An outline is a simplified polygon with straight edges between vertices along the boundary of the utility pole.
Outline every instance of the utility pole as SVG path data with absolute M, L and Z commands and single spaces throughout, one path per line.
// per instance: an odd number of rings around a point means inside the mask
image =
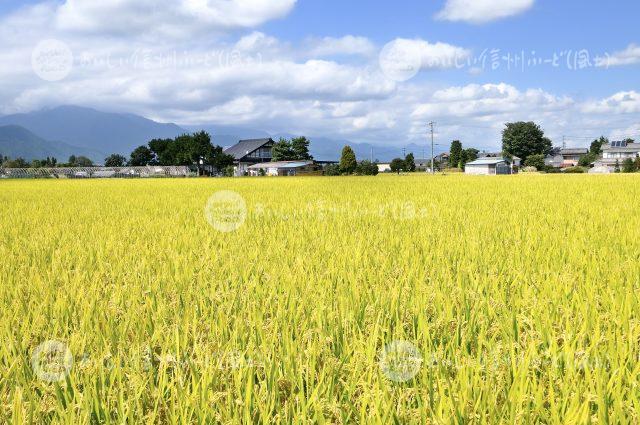
M 434 155 L 434 128 L 435 122 L 432 121 L 429 123 L 431 135 L 431 173 L 435 175 L 435 171 L 434 162 L 435 162 Z
M 371 156 L 370 157 L 371 159 L 370 160 L 372 164 L 374 162 L 373 155 L 374 157 L 373 152 L 373 147 L 371 147 L 371 154 L 370 154 Z
M 563 141 L 563 149 L 566 149 L 566 136 L 563 135 L 562 137 Z
M 402 152 L 404 153 L 402 154 L 403 158 L 406 158 L 406 147 L 403 147 Z

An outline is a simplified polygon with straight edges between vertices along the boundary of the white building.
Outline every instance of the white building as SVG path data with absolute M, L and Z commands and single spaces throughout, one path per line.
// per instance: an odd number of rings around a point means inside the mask
M 499 157 L 483 157 L 475 161 L 465 164 L 465 173 L 469 175 L 506 175 L 513 174 L 513 167 L 511 161 L 505 158 Z
M 314 161 L 281 161 L 279 162 L 273 162 L 261 163 L 252 165 L 247 168 L 249 175 L 254 176 L 266 175 L 267 176 L 290 176 L 313 175 L 322 175 L 322 168 L 315 165 Z
M 391 170 L 390 163 L 379 163 L 377 164 L 379 173 L 381 173 L 390 172 Z
M 603 158 L 595 162 L 595 167 L 608 167 L 611 171 L 615 171 L 616 164 L 622 169 L 623 162 L 628 159 L 634 160 L 640 156 L 640 143 L 629 143 L 625 141 L 615 141 L 608 144 L 603 145 L 602 149 L 603 151 Z

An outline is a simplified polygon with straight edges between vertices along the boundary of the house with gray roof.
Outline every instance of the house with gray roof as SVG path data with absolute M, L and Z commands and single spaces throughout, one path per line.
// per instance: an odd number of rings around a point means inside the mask
M 613 171 L 615 170 L 616 164 L 621 167 L 626 159 L 630 159 L 634 160 L 640 156 L 640 143 L 632 143 L 625 141 L 615 141 L 608 144 L 603 145 L 602 150 L 603 151 L 602 158 L 595 162 L 595 167 L 606 167 Z
M 275 143 L 272 138 L 265 138 L 261 139 L 256 139 L 242 140 L 234 146 L 227 148 L 224 152 L 234 158 L 235 175 L 240 176 L 247 174 L 251 165 L 268 162 L 272 161 L 272 149 Z

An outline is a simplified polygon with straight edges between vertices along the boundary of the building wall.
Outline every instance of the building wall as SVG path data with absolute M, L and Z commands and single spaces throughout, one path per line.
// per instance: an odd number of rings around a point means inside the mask
M 465 168 L 465 173 L 471 175 L 494 175 L 496 171 L 495 166 L 487 165 L 472 165 L 474 166 L 467 165 Z

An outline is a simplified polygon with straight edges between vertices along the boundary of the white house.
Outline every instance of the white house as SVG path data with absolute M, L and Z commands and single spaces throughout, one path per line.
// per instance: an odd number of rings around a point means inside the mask
M 623 163 L 626 159 L 630 159 L 634 160 L 640 156 L 640 143 L 629 143 L 625 141 L 615 141 L 608 144 L 603 145 L 602 149 L 603 151 L 602 158 L 595 162 L 595 167 L 608 167 L 611 171 L 615 171 L 616 164 L 620 167 L 622 167 Z
M 484 157 L 476 160 L 465 165 L 465 173 L 469 175 L 506 175 L 513 174 L 513 169 L 511 161 L 505 158 L 499 157 Z
M 390 172 L 391 170 L 390 163 L 379 163 L 377 164 L 379 173 L 381 173 Z

